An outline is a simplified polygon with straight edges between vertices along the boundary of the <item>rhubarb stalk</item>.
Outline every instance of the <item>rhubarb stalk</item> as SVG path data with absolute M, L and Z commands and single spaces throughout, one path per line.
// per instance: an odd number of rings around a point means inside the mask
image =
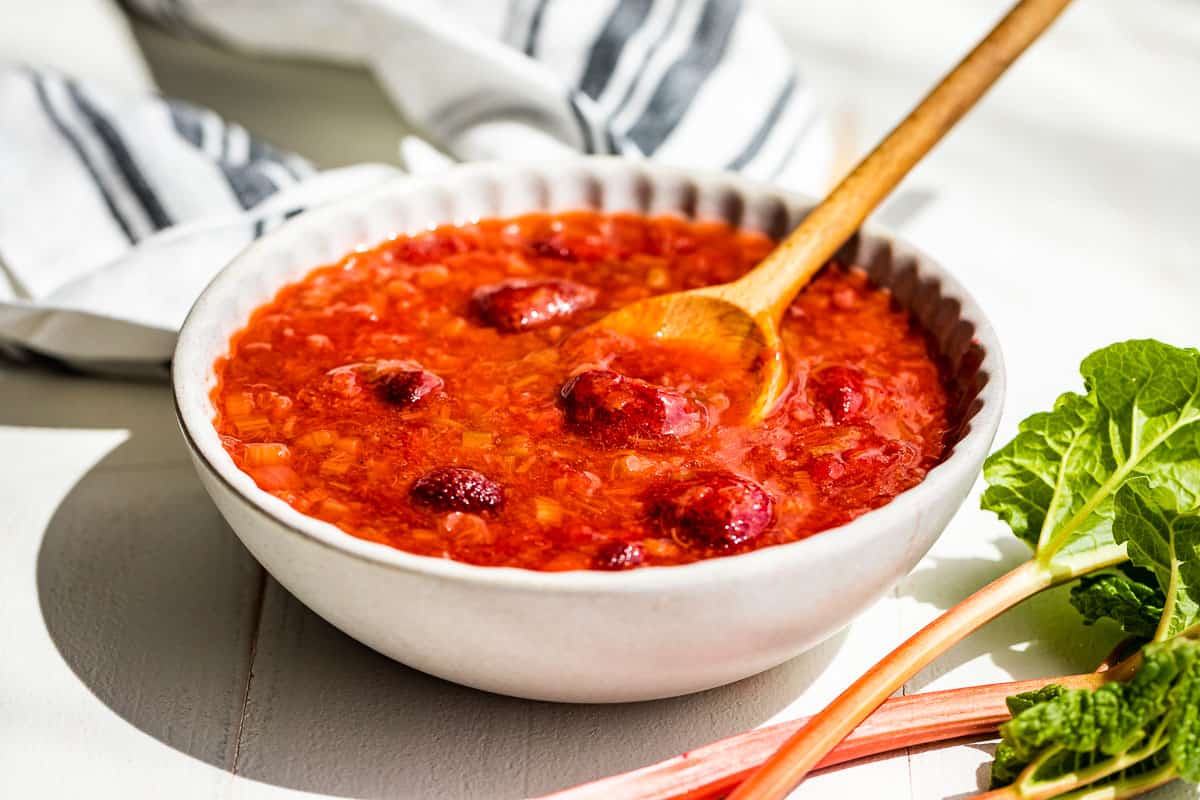
M 823 768 L 912 746 L 992 735 L 1011 716 L 1005 702 L 1006 697 L 1044 687 L 1046 680 L 1027 680 L 917 694 L 889 699 L 816 766 Z M 687 752 L 666 761 L 550 794 L 540 800 L 608 800 L 617 797 L 627 800 L 714 800 L 725 795 L 809 720 L 800 718 L 723 739 Z M 1055 682 L 1071 688 L 1094 688 L 1125 674 L 1117 668 L 1109 671 L 1058 678 Z
M 729 798 L 783 798 L 845 738 L 894 692 L 926 665 L 963 638 L 1007 609 L 1058 582 L 1053 574 L 1033 560 L 1021 565 L 956 605 L 903 643 L 861 677 L 823 710 L 814 716 L 732 794 Z
M 1080 366 L 1087 394 L 1066 393 L 1058 398 L 1052 411 L 1033 415 L 1020 423 L 1018 436 L 986 461 L 983 474 L 989 485 L 982 498 L 982 507 L 994 511 L 1034 552 L 1034 558 L 955 606 L 892 652 L 813 718 L 730 796 L 730 800 L 780 800 L 880 703 L 929 662 L 999 613 L 1045 588 L 1128 560 L 1127 536 L 1114 536 L 1115 497 L 1131 480 L 1189 497 L 1194 465 L 1200 458 L 1200 445 L 1193 433 L 1200 418 L 1200 352 L 1149 340 L 1120 342 L 1089 355 Z M 1162 566 L 1149 559 L 1145 565 L 1153 569 Z M 1164 547 L 1146 545 L 1156 554 Z
M 1042 688 L 1048 681 L 1037 679 L 951 689 L 890 698 L 818 764 L 819 769 L 914 746 L 994 735 L 1000 724 L 1011 718 L 1006 698 Z M 616 796 L 626 800 L 714 800 L 725 795 L 770 756 L 773 751 L 810 719 L 800 718 L 732 736 L 687 752 L 665 761 L 554 793 L 540 800 L 607 800 Z M 1092 689 L 1111 681 L 1126 680 L 1140 664 L 1139 653 L 1129 654 L 1130 639 L 1116 646 L 1093 673 L 1053 678 L 1055 684 L 1071 689 Z

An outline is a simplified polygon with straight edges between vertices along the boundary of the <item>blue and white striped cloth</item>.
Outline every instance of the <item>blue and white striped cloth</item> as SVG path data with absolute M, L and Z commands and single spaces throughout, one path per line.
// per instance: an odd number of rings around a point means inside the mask
M 452 159 L 544 159 L 584 152 L 653 158 L 678 165 L 733 169 L 798 188 L 819 188 L 828 177 L 830 140 L 811 93 L 799 78 L 793 61 L 762 17 L 737 0 L 238 0 L 125 0 L 130 9 L 171 29 L 241 49 L 362 63 L 372 70 L 406 118 Z M 0 68 L 0 345 L 65 361 L 86 369 L 144 374 L 165 371 L 177 329 L 192 301 L 213 274 L 248 243 L 295 213 L 396 176 L 395 166 L 365 165 L 321 172 L 300 157 L 277 150 L 208 110 L 155 96 L 126 96 L 33 65 Z M 444 163 L 434 148 L 410 141 L 404 148 L 411 169 Z

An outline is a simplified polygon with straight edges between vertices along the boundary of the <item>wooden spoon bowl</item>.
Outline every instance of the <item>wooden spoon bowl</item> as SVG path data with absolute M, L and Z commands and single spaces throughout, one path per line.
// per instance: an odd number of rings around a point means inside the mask
M 749 313 L 738 296 L 726 297 L 725 293 L 737 288 L 737 284 L 727 284 L 650 298 L 628 305 L 608 315 L 593 327 L 636 338 L 649 338 L 669 342 L 685 342 L 735 368 L 755 375 L 756 394 L 748 415 L 754 421 L 770 412 L 776 398 L 781 397 L 788 381 L 787 367 L 780 345 L 778 329 L 771 320 Z

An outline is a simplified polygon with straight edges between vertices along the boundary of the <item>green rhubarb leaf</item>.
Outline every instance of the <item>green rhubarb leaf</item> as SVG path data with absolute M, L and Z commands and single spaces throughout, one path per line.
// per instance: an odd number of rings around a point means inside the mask
M 1067 393 L 1059 397 L 1052 411 L 1033 415 L 1021 423 L 1016 437 L 986 460 L 983 473 L 988 484 L 981 506 L 999 515 L 1036 553 L 1040 563 L 1059 573 L 1078 574 L 1121 561 L 1124 551 L 1111 532 L 1116 491 L 1130 478 L 1140 475 L 1184 499 L 1200 497 L 1200 405 L 1200 350 L 1176 348 L 1153 340 L 1119 342 L 1089 355 L 1081 365 L 1086 394 Z
M 1091 625 L 1104 618 L 1112 619 L 1129 635 L 1145 640 L 1153 639 L 1162 617 L 1165 598 L 1154 573 L 1126 563 L 1111 571 L 1085 575 L 1071 591 L 1070 602 L 1083 617 L 1085 624 Z
M 1200 783 L 1200 659 L 1194 659 L 1183 667 L 1187 679 L 1178 681 L 1170 698 L 1171 710 L 1168 721 L 1169 752 L 1171 761 L 1179 771 L 1181 778 L 1194 783 Z
M 1150 478 L 1154 485 L 1168 488 L 1180 498 L 1179 508 L 1195 507 L 1200 498 L 1200 426 L 1193 424 L 1200 419 L 1200 352 L 1193 348 L 1180 349 L 1152 340 L 1124 342 L 1093 353 L 1082 363 L 1081 370 L 1090 393 L 1095 393 L 1100 407 L 1107 412 L 1109 445 L 1119 465 Z
M 996 513 L 1010 526 L 1015 534 L 1036 550 L 1044 532 L 1060 529 L 1087 497 L 1093 497 L 1116 466 L 1106 458 L 1104 431 L 1107 422 L 1093 397 L 1067 393 L 1059 397 L 1053 411 L 1034 414 L 1020 423 L 1018 435 L 1008 444 L 988 458 L 983 468 L 988 487 L 982 498 L 983 507 Z
M 1016 781 L 1029 762 L 1027 757 L 1023 756 L 1003 739 L 997 746 L 994 755 L 991 770 L 991 788 L 995 789 L 1010 785 Z
M 1146 646 L 1138 672 L 1127 682 L 1112 682 L 1094 690 L 1067 690 L 1055 686 L 1009 699 L 1017 714 L 1000 728 L 1002 737 L 993 766 L 993 785 L 998 787 L 1020 781 L 1023 790 L 1066 777 L 1078 780 L 1062 792 L 1169 764 L 1188 780 L 1200 779 L 1200 644 L 1187 637 Z
M 1052 746 L 1076 752 L 1098 751 L 1106 755 L 1120 753 L 1141 736 L 1147 719 L 1161 715 L 1168 687 L 1161 689 L 1162 699 L 1157 707 L 1145 702 L 1131 703 L 1127 685 L 1112 682 L 1094 691 L 1080 690 L 1064 691 L 1052 700 L 1028 708 L 1004 726 L 1002 732 L 1011 747 L 1025 758 L 1030 759 L 1045 748 Z
M 1160 640 L 1171 638 L 1200 623 L 1200 512 L 1192 508 L 1181 514 L 1177 509 L 1179 492 L 1160 486 L 1155 488 L 1144 477 L 1129 480 L 1117 493 L 1113 531 L 1115 540 L 1125 545 L 1132 563 L 1153 573 L 1163 593 L 1165 600 L 1154 638 Z
M 1006 699 L 1006 705 L 1011 716 L 1015 717 L 1029 708 L 1057 698 L 1067 690 L 1058 684 L 1049 684 L 1037 689 L 1011 696 Z

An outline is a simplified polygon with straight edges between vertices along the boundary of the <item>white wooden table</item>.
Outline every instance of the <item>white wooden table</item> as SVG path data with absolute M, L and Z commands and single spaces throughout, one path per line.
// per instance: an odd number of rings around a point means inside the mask
M 243 550 L 209 502 L 185 460 L 165 386 L 83 378 L 33 366 L 0 365 L 0 798 L 284 798 L 304 792 L 353 797 L 521 798 L 654 761 L 716 738 L 814 710 L 881 654 L 930 617 L 1023 557 L 1023 548 L 971 498 L 928 558 L 887 598 L 828 643 L 764 675 L 695 696 L 632 706 L 584 707 L 525 702 L 463 689 L 395 664 L 338 633 L 279 588 Z M 1200 7 L 1177 0 L 1084 0 L 908 182 L 905 196 L 884 213 L 914 241 L 957 271 L 985 303 L 1005 343 L 1012 387 L 1002 438 L 1011 435 L 1016 421 L 1074 385 L 1077 361 L 1092 348 L 1120 338 L 1151 336 L 1190 346 L 1200 342 L 1196 183 L 1200 178 Z M 1005 6 L 1005 1 L 772 0 L 766 4 L 813 82 L 863 145 L 879 135 Z M 401 124 L 367 76 L 351 70 L 251 61 L 139 31 L 153 75 L 165 91 L 204 103 L 325 164 L 394 159 Z M 1083 629 L 1059 592 L 1032 600 L 954 650 L 909 684 L 908 691 L 1088 669 L 1117 638 L 1113 628 Z M 46 61 L 133 87 L 146 85 L 148 72 L 95 33 L 96 0 L 0 1 L 0 56 Z M 975 745 L 906 754 L 817 776 L 796 795 L 807 798 L 923 798 L 968 796 L 985 778 L 989 747 Z M 1156 797 L 1194 797 L 1176 785 Z

